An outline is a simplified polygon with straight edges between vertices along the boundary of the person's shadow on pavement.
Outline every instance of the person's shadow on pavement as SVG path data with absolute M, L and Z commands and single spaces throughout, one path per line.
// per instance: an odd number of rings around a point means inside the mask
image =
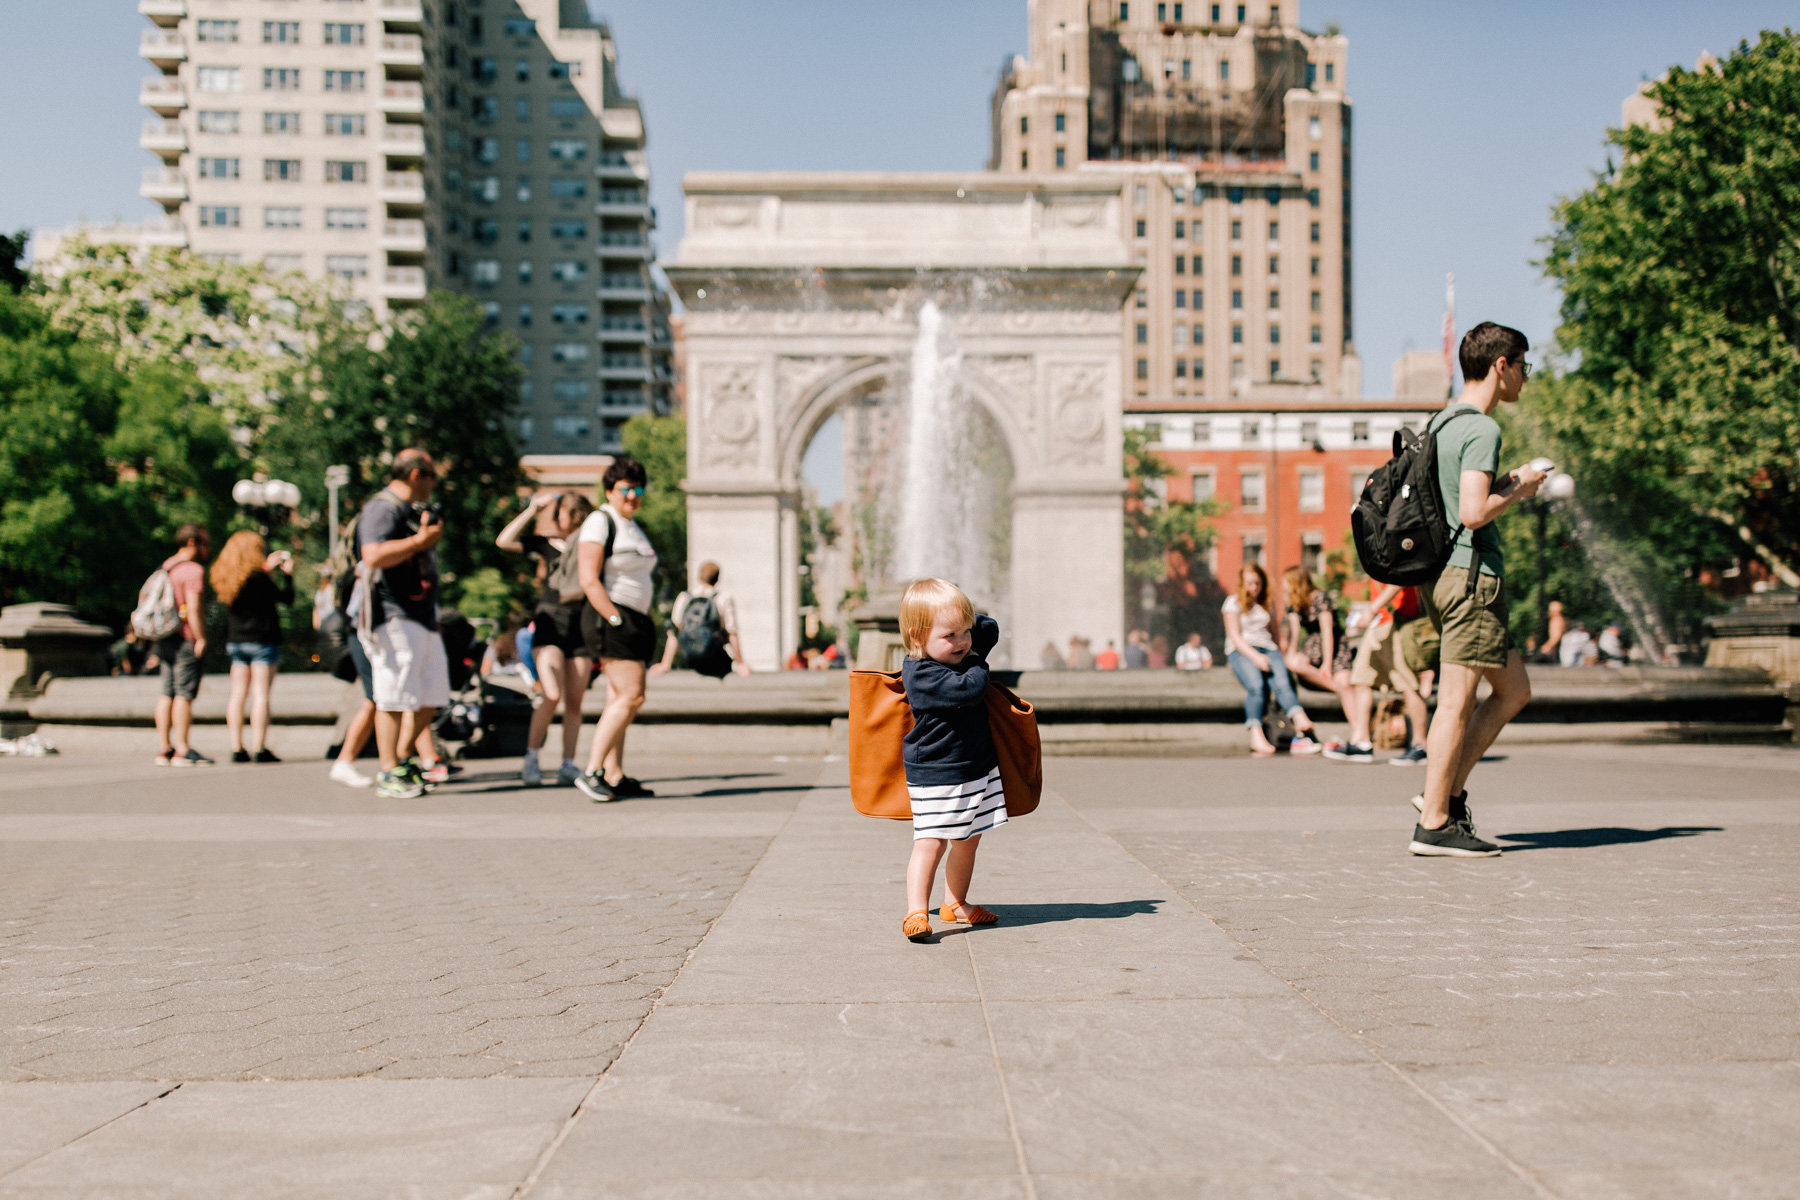
M 1078 902 L 1033 904 L 998 904 L 994 906 L 1002 924 L 1010 926 L 1023 926 L 1086 919 L 1116 919 L 1139 915 L 1155 915 L 1162 900 L 1134 900 L 1128 901 L 1093 903 Z
M 1496 835 L 1501 843 L 1514 843 L 1504 846 L 1506 853 L 1545 848 L 1587 848 L 1648 842 L 1673 838 L 1692 837 L 1702 833 L 1723 831 L 1723 827 L 1667 827 L 1651 830 L 1616 827 L 1594 827 L 1590 828 Z

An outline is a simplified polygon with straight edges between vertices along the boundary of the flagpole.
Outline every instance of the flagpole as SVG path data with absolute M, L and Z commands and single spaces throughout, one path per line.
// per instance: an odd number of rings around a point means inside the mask
M 1446 367 L 1447 384 L 1446 389 L 1446 401 L 1453 397 L 1456 360 L 1454 349 L 1455 321 L 1455 304 L 1454 273 L 1447 273 L 1446 307 L 1443 330 L 1443 350 Z

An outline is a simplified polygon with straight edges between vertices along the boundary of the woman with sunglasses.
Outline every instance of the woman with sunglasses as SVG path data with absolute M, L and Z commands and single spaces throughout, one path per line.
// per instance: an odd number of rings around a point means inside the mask
M 584 521 L 577 536 L 578 578 L 588 602 L 581 619 L 582 637 L 591 656 L 599 662 L 608 685 L 608 697 L 593 738 L 587 770 L 576 781 L 576 786 L 597 803 L 654 794 L 623 771 L 626 732 L 644 702 L 646 673 L 656 649 L 656 625 L 650 614 L 653 600 L 652 572 L 658 557 L 648 539 L 633 518 L 642 505 L 647 476 L 643 465 L 628 455 L 618 455 L 607 468 L 602 481 L 604 504 Z

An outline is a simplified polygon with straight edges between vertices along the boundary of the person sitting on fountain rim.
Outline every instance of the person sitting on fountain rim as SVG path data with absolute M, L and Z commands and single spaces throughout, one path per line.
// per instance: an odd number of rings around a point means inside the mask
M 1426 787 L 1412 802 L 1421 814 L 1408 850 L 1421 856 L 1496 857 L 1501 848 L 1476 836 L 1466 790 L 1468 775 L 1503 728 L 1530 700 L 1530 685 L 1521 656 L 1510 638 L 1501 539 L 1493 522 L 1515 503 L 1536 494 L 1548 473 L 1528 465 L 1496 479 L 1503 435 L 1492 414 L 1502 403 L 1516 403 L 1531 369 L 1523 360 L 1530 343 L 1520 331 L 1485 321 L 1466 333 L 1458 353 L 1465 383 L 1462 395 L 1431 420 L 1427 435 L 1435 435 L 1439 490 L 1447 520 L 1457 529 L 1453 552 L 1438 580 L 1420 590 L 1426 614 L 1441 637 L 1439 703 L 1427 738 Z M 1477 690 L 1484 679 L 1492 692 L 1477 708 Z

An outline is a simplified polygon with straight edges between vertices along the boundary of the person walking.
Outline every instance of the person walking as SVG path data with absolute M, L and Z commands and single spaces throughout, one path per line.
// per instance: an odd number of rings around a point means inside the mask
M 589 655 L 599 662 L 610 691 L 591 743 L 588 769 L 576 779 L 576 786 L 597 803 L 653 795 L 653 791 L 624 772 L 624 753 L 627 730 L 644 703 L 647 668 L 655 653 L 655 625 L 650 613 L 653 601 L 653 571 L 658 555 L 634 517 L 641 507 L 647 483 L 645 467 L 631 456 L 621 454 L 608 466 L 601 482 L 605 503 L 584 521 L 577 536 L 578 578 L 587 601 L 581 615 L 582 636 Z
M 204 608 L 205 570 L 203 565 L 210 554 L 210 539 L 205 527 L 186 523 L 176 531 L 177 552 L 160 565 L 166 571 L 181 624 L 177 631 L 161 638 L 152 649 L 160 664 L 160 692 L 154 717 L 160 745 L 154 766 L 212 766 L 214 761 L 190 747 L 193 702 L 197 697 L 207 645 Z
M 363 601 L 358 610 L 357 634 L 371 667 L 376 742 L 381 771 L 376 780 L 377 792 L 391 798 L 410 798 L 422 795 L 429 779 L 413 759 L 399 760 L 400 747 L 412 747 L 422 731 L 429 732 L 436 711 L 450 700 L 448 660 L 438 629 L 438 571 L 435 549 L 444 531 L 436 513 L 427 506 L 436 483 L 435 463 L 425 451 L 408 448 L 395 456 L 388 485 L 368 501 L 358 519 L 355 538 Z
M 1504 726 L 1529 703 L 1531 688 L 1520 653 L 1510 639 L 1502 543 L 1494 522 L 1514 504 L 1537 493 L 1548 473 L 1528 465 L 1499 477 L 1502 433 L 1492 414 L 1502 404 L 1517 403 L 1531 369 L 1524 359 L 1530 343 L 1520 331 L 1484 321 L 1465 334 L 1458 354 L 1465 383 L 1462 396 L 1434 418 L 1427 432 L 1435 435 L 1438 483 L 1445 514 L 1457 527 L 1453 552 L 1438 580 L 1421 591 L 1425 612 L 1441 638 L 1437 712 L 1429 730 L 1425 790 L 1412 801 L 1420 813 L 1409 848 L 1416 855 L 1488 858 L 1500 854 L 1500 846 L 1477 837 L 1466 786 L 1470 773 Z M 1484 680 L 1492 690 L 1478 705 L 1477 689 Z M 1448 417 L 1471 409 L 1475 415 L 1451 422 Z
M 541 493 L 499 533 L 495 543 L 502 550 L 535 554 L 542 562 L 545 582 L 533 618 L 534 631 L 528 649 L 545 700 L 532 711 L 528 734 L 528 746 L 521 768 L 521 781 L 530 788 L 542 785 L 539 755 L 559 708 L 562 712 L 562 758 L 556 781 L 565 786 L 574 784 L 580 773 L 575 761 L 582 722 L 582 706 L 592 674 L 593 661 L 583 639 L 581 619 L 588 602 L 578 579 L 578 556 L 574 548 L 574 536 L 594 510 L 591 501 L 577 493 Z
M 678 595 L 670 614 L 670 629 L 667 635 L 662 659 L 650 669 L 650 676 L 658 676 L 672 670 L 677 649 L 688 641 L 687 666 L 699 673 L 721 679 L 731 673 L 747 676 L 752 673 L 741 647 L 735 596 L 717 586 L 721 571 L 717 562 L 701 562 L 696 574 L 696 586 Z M 827 648 L 824 669 L 832 669 L 836 655 L 836 645 Z M 708 650 L 695 654 L 702 639 L 710 643 Z
M 275 763 L 281 760 L 267 748 L 272 683 L 279 666 L 282 640 L 281 607 L 294 601 L 292 554 L 286 551 L 269 552 L 262 536 L 242 529 L 230 536 L 209 572 L 213 590 L 227 610 L 226 648 L 230 663 L 230 693 L 225 716 L 233 763 Z M 245 703 L 250 706 L 250 749 L 245 748 L 243 732 Z
M 1290 745 L 1290 753 L 1300 755 L 1317 754 L 1322 747 L 1312 735 L 1313 724 L 1298 700 L 1279 646 L 1270 629 L 1271 619 L 1267 604 L 1268 579 L 1261 566 L 1252 561 L 1240 567 L 1237 591 L 1225 599 L 1222 608 L 1228 643 L 1227 662 L 1246 691 L 1244 710 L 1253 756 L 1268 757 L 1277 751 L 1264 733 L 1262 720 L 1272 688 L 1277 703 L 1293 721 L 1297 732 Z

